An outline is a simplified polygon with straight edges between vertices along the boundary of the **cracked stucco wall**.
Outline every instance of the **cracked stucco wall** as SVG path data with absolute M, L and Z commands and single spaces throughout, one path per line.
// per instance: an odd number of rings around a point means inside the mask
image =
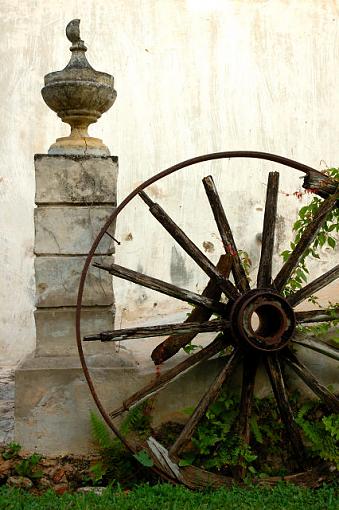
M 326 0 L 160 0 L 58 0 L 0 0 L 1 65 L 0 80 L 0 143 L 1 147 L 0 170 L 0 256 L 2 263 L 0 287 L 0 364 L 15 364 L 35 347 L 33 248 L 34 177 L 33 154 L 45 152 L 56 137 L 69 131 L 44 104 L 40 95 L 44 73 L 64 68 L 68 59 L 68 42 L 63 34 L 67 22 L 76 17 L 81 18 L 81 32 L 88 48 L 88 60 L 97 69 L 114 74 L 118 97 L 114 107 L 89 131 L 103 140 L 120 160 L 118 201 L 144 179 L 174 163 L 202 153 L 231 149 L 248 149 L 275 152 L 319 168 L 339 165 L 337 147 L 339 136 L 337 88 L 339 17 L 339 2 Z M 203 176 L 213 173 L 235 231 L 239 246 L 248 249 L 256 265 L 259 247 L 256 237 L 261 227 L 267 170 L 273 165 L 244 161 L 226 162 L 184 171 L 153 187 L 150 194 L 164 206 L 214 261 L 219 257 L 220 242 L 210 216 L 200 181 Z M 204 277 L 158 228 L 141 202 L 126 208 L 117 225 L 116 236 L 123 242 L 116 255 L 119 263 L 195 289 L 204 286 Z M 124 283 L 115 283 L 118 325 L 181 311 L 181 306 L 142 289 L 129 290 Z M 295 212 L 308 198 L 298 202 L 293 193 L 302 184 L 295 173 L 283 170 L 281 177 L 277 253 L 287 245 Z M 314 267 L 314 276 L 330 265 L 330 253 L 325 253 L 324 262 Z M 329 297 L 334 301 L 338 288 L 332 286 Z

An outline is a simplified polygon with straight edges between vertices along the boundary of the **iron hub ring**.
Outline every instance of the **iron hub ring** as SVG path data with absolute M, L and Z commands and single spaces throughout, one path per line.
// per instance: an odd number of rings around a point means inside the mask
M 295 314 L 292 308 L 284 298 L 279 294 L 271 289 L 254 289 L 241 296 L 233 305 L 230 312 L 230 319 L 232 326 L 232 333 L 234 337 L 239 339 L 242 344 L 253 349 L 268 352 L 277 351 L 283 349 L 288 343 L 294 332 L 296 323 Z

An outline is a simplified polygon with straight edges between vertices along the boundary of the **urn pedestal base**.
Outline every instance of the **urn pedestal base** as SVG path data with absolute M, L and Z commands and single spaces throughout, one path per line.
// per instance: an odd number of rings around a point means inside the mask
M 63 137 L 57 138 L 56 142 L 49 147 L 48 154 L 51 155 L 75 155 L 84 156 L 88 155 L 95 156 L 110 156 L 110 152 L 107 146 L 103 143 L 101 139 L 92 137 Z

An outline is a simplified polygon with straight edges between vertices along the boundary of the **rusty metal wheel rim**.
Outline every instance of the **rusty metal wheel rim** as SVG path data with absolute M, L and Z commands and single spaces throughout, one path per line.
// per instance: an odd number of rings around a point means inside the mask
M 120 204 L 110 216 L 96 238 L 86 259 L 81 275 L 77 299 L 76 316 L 76 335 L 78 351 L 81 364 L 90 391 L 100 413 L 107 424 L 130 452 L 135 453 L 135 449 L 125 437 L 119 431 L 106 411 L 97 393 L 88 368 L 82 347 L 81 328 L 81 310 L 83 294 L 87 273 L 93 257 L 100 242 L 109 227 L 121 212 L 133 198 L 139 194 L 150 185 L 163 178 L 183 168 L 202 162 L 220 159 L 243 158 L 252 158 L 266 160 L 277 163 L 305 173 L 303 188 L 311 190 L 323 198 L 336 193 L 336 183 L 329 179 L 320 172 L 310 167 L 287 158 L 268 153 L 251 151 L 229 151 L 223 152 L 208 154 L 187 160 L 170 167 L 148 179 L 130 193 Z M 164 470 L 160 465 L 151 468 L 156 472 L 169 481 L 186 483 L 174 475 L 173 471 Z M 266 362 L 269 376 L 276 369 L 281 370 L 277 358 L 273 358 Z M 274 350 L 280 350 L 287 344 L 289 337 L 286 342 L 281 346 L 280 345 Z M 290 360 L 291 363 L 297 363 L 293 356 Z M 294 319 L 293 315 L 288 315 L 293 324 Z M 255 348 L 259 348 L 256 344 Z

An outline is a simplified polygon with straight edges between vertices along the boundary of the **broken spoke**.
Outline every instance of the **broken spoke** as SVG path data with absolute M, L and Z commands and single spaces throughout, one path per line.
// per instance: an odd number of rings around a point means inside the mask
M 155 364 L 158 365 L 169 359 L 179 351 L 183 347 L 193 340 L 196 335 L 196 332 L 191 332 L 180 335 L 170 336 L 158 345 L 152 352 L 151 357 Z M 203 322 L 209 320 L 212 314 L 212 311 L 200 306 L 196 306 L 189 315 L 185 321 L 186 322 Z M 206 287 L 202 293 L 203 296 L 216 300 L 219 300 L 221 296 L 221 290 L 214 279 L 210 279 Z M 216 267 L 224 276 L 228 277 L 232 264 L 232 258 L 228 255 L 221 255 L 221 256 Z

